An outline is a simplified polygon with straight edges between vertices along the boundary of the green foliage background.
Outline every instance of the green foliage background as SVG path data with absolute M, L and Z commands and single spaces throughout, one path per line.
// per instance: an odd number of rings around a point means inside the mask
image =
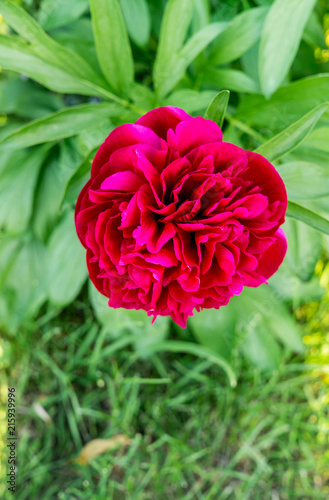
M 303 465 L 291 468 L 291 477 L 276 497 L 275 464 L 266 464 L 259 454 L 275 446 L 274 436 L 253 448 L 257 435 L 279 436 L 281 432 L 274 419 L 267 419 L 265 406 L 259 410 L 267 423 L 252 435 L 247 463 L 239 471 L 237 457 L 217 465 L 230 471 L 218 480 L 214 457 L 204 466 L 215 470 L 204 477 L 196 466 L 189 475 L 185 466 L 175 460 L 175 453 L 189 464 L 196 464 L 213 449 L 213 442 L 189 444 L 189 430 L 178 446 L 173 428 L 180 425 L 181 412 L 191 412 L 191 430 L 203 425 L 197 418 L 203 406 L 203 397 L 193 399 L 200 383 L 204 384 L 204 419 L 214 410 L 211 401 L 219 381 L 218 404 L 224 405 L 217 413 L 225 420 L 225 397 L 238 426 L 245 427 L 233 396 L 238 378 L 238 391 L 247 391 L 242 405 L 250 405 L 259 395 L 252 373 L 263 373 L 266 397 L 276 399 L 275 385 L 292 388 L 283 366 L 292 356 L 302 371 L 305 354 L 301 324 L 309 303 L 326 304 L 325 278 L 329 247 L 329 7 L 325 0 L 167 0 L 59 0 L 26 1 L 0 0 L 0 127 L 0 326 L 3 375 L 19 380 L 15 369 L 24 371 L 19 383 L 20 394 L 46 393 L 45 406 L 70 445 L 53 428 L 36 443 L 34 470 L 29 460 L 32 435 L 40 436 L 39 427 L 22 435 L 22 450 L 26 463 L 23 475 L 30 486 L 19 498 L 89 498 L 99 490 L 102 498 L 242 498 L 322 498 L 312 479 L 296 479 Z M 153 326 L 144 312 L 108 309 L 106 300 L 88 283 L 84 251 L 76 237 L 73 218 L 75 200 L 89 176 L 91 161 L 98 147 L 113 128 L 122 123 L 132 122 L 150 109 L 165 105 L 179 106 L 193 115 L 205 115 L 223 124 L 224 140 L 259 152 L 274 162 L 285 182 L 289 197 L 288 217 L 284 227 L 288 238 L 288 253 L 283 265 L 267 286 L 246 290 L 219 311 L 207 311 L 194 315 L 184 332 L 166 318 L 159 318 Z M 71 478 L 79 492 L 60 493 L 58 484 L 48 490 L 55 458 L 51 456 L 54 441 L 69 456 L 78 452 L 84 442 L 101 434 L 106 436 L 121 432 L 139 435 L 140 426 L 149 442 L 135 461 L 147 462 L 145 477 L 137 488 L 126 477 L 130 459 L 122 459 L 120 476 L 110 468 L 103 479 L 102 465 L 94 464 L 94 472 L 73 473 Z M 283 429 L 297 405 L 304 404 L 303 379 L 298 376 L 285 416 L 281 416 Z M 306 453 L 310 471 L 314 466 L 305 435 L 301 444 L 296 437 L 287 460 Z M 154 377 L 169 387 L 165 393 L 137 392 Z M 167 446 L 172 490 L 162 483 L 163 454 Z M 172 425 L 152 429 L 152 422 L 174 407 Z M 103 382 L 109 392 L 112 430 L 103 426 L 108 409 L 104 401 Z M 192 379 L 191 408 L 184 399 L 178 403 L 181 391 L 189 395 L 182 381 Z M 155 462 L 148 461 L 147 447 L 161 451 Z M 277 443 L 276 460 L 284 458 L 284 440 Z M 88 491 L 81 493 L 81 476 L 88 475 Z M 150 396 L 158 401 L 156 416 L 148 405 Z M 261 481 L 273 480 L 272 496 Z M 218 433 L 229 433 L 228 427 L 216 426 Z M 193 367 L 197 375 L 181 376 Z M 308 493 L 292 495 L 295 487 Z M 248 418 L 257 420 L 257 413 L 251 412 Z M 123 388 L 117 380 L 128 379 Z M 130 372 L 135 361 L 140 368 Z M 118 423 L 114 419 L 117 400 Z M 32 378 L 31 363 L 37 367 Z M 152 486 L 155 475 L 161 480 Z M 139 436 L 133 449 L 139 449 Z M 55 471 L 64 465 L 56 462 Z M 143 424 L 137 418 L 141 410 Z M 239 492 L 234 496 L 234 482 Z M 95 388 L 95 380 L 103 381 Z

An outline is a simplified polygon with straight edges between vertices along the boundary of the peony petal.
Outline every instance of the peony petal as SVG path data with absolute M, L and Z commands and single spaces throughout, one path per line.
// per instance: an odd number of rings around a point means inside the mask
M 178 151 L 181 156 L 186 155 L 186 154 L 199 146 L 210 143 L 221 142 L 222 138 L 222 131 L 216 123 L 210 120 L 207 120 L 201 117 L 195 117 L 188 121 L 184 121 L 178 124 L 174 133 L 168 134 L 167 142 L 170 146 Z
M 183 121 L 191 120 L 192 117 L 182 110 L 182 109 L 170 106 L 165 107 L 160 107 L 156 109 L 151 110 L 136 121 L 136 124 L 139 124 L 149 128 L 157 134 L 160 138 L 165 139 L 167 138 L 167 131 L 171 129 L 175 130 L 178 124 Z
M 91 173 L 92 177 L 95 177 L 99 172 L 102 166 L 107 163 L 113 152 L 121 148 L 137 144 L 147 144 L 154 147 L 154 148 L 161 149 L 161 144 L 158 136 L 151 130 L 145 126 L 134 124 L 125 124 L 118 127 L 112 131 L 104 142 L 100 147 L 93 161 Z

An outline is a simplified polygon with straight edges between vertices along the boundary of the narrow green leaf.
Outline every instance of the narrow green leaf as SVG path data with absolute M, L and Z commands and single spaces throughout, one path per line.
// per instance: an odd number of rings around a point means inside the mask
M 329 153 L 329 127 L 320 127 L 322 128 L 318 128 L 311 133 L 307 139 L 305 143 L 305 147 L 306 146 L 317 149 L 324 152 Z
M 67 305 L 75 299 L 88 275 L 85 259 L 85 251 L 79 241 L 75 230 L 74 221 L 74 212 L 70 210 L 56 227 L 51 236 L 47 246 L 47 274 L 48 292 L 51 303 L 61 306 Z
M 282 82 L 288 71 L 296 55 L 301 39 L 304 28 L 314 6 L 316 0 L 279 0 L 275 0 L 266 18 L 261 37 L 259 52 L 259 72 L 261 87 L 264 94 L 268 97 L 272 95 Z
M 237 320 L 237 316 L 236 311 L 232 305 L 228 303 L 228 305 L 217 310 L 213 309 L 206 309 L 189 318 L 188 323 L 196 338 L 202 345 L 210 349 L 226 359 L 229 360 L 236 345 L 238 340 L 238 336 L 235 328 Z
M 128 32 L 133 41 L 140 47 L 144 47 L 149 40 L 151 28 L 151 21 L 148 3 L 146 0 L 120 0 L 120 2 L 123 14 L 127 27 Z
M 87 63 L 78 55 L 65 47 L 60 45 L 48 36 L 34 18 L 28 14 L 25 10 L 16 3 L 11 0 L 0 0 L 0 12 L 8 24 L 23 38 L 31 44 L 34 54 L 44 60 L 50 65 L 54 65 L 64 71 L 69 75 L 77 76 L 81 79 L 85 79 L 101 85 L 103 81 Z
M 118 0 L 90 0 L 90 4 L 95 42 L 99 62 L 104 75 L 111 86 L 116 92 L 127 94 L 129 86 L 133 83 L 134 75 L 134 71 L 133 60 L 129 41 L 123 18 Z
M 206 359 L 212 363 L 222 368 L 228 376 L 231 386 L 234 387 L 237 385 L 236 377 L 231 367 L 227 361 L 223 358 L 214 352 L 210 349 L 191 342 L 177 341 L 168 341 L 164 342 L 161 342 L 153 345 L 148 348 L 151 353 L 158 352 L 176 352 L 190 354 L 202 358 Z
M 266 325 L 259 323 L 253 328 L 249 330 L 247 335 L 242 344 L 242 351 L 245 357 L 252 363 L 265 371 L 278 369 L 282 356 L 282 352 L 278 344 L 269 331 Z
M 291 218 L 287 218 L 283 227 L 285 233 L 287 238 L 288 248 L 285 261 L 292 273 L 304 281 L 310 280 L 314 275 L 314 270 L 320 256 L 322 245 L 322 236 L 320 232 L 309 226 L 301 222 Z
M 24 74 L 40 83 L 51 90 L 55 92 L 97 96 L 121 102 L 118 97 L 105 89 L 87 80 L 84 80 L 70 74 L 64 69 L 58 67 L 37 55 L 30 45 L 16 37 L 0 35 L 0 65 L 2 68 Z
M 189 39 L 179 52 L 173 56 L 167 68 L 167 77 L 164 77 L 162 82 L 160 95 L 166 95 L 179 81 L 184 75 L 188 67 L 199 54 L 216 38 L 223 28 L 221 23 L 213 23 L 203 28 Z
M 28 237 L 20 242 L 20 247 L 15 259 L 12 263 L 5 280 L 4 290 L 9 289 L 14 295 L 12 302 L 12 316 L 19 321 L 23 321 L 28 317 L 33 317 L 46 299 L 46 277 L 45 254 L 45 247 L 36 239 L 32 239 L 29 234 Z
M 284 181 L 288 195 L 288 199 L 292 201 L 305 200 L 312 200 L 320 198 L 329 197 L 329 182 L 328 169 L 315 163 L 303 161 L 294 161 L 290 162 L 284 163 L 277 167 L 281 177 Z
M 213 64 L 224 64 L 235 60 L 239 58 L 256 43 L 260 36 L 262 28 L 268 9 L 263 7 L 250 9 L 236 16 L 226 28 L 219 36 L 212 48 L 209 58 Z
M 295 320 L 290 314 L 284 303 L 276 296 L 269 286 L 263 285 L 260 287 L 254 288 L 250 287 L 246 287 L 240 295 L 233 298 L 232 303 L 236 310 L 240 322 L 238 328 L 242 334 L 247 333 L 251 330 L 267 330 L 268 334 L 276 337 L 291 350 L 298 352 L 303 352 L 303 344 L 301 338 L 301 332 Z
M 252 125 L 259 127 L 265 127 L 275 131 L 281 130 L 297 120 L 317 106 L 327 101 L 329 93 L 329 74 L 319 74 L 314 76 L 301 79 L 291 83 L 281 88 L 269 99 L 259 95 L 242 97 L 242 100 L 235 117 L 240 120 Z M 328 118 L 328 112 L 324 115 Z
M 188 113 L 196 112 L 207 109 L 209 103 L 214 97 L 216 93 L 215 91 L 203 91 L 199 92 L 191 89 L 180 89 L 175 91 L 167 97 L 163 103 L 164 106 L 171 106 L 180 107 Z
M 155 87 L 159 95 L 163 95 L 163 88 L 164 82 L 170 78 L 170 65 L 173 59 L 180 50 L 185 40 L 190 22 L 193 14 L 194 6 L 190 0 L 169 0 L 166 5 L 165 11 L 163 17 L 161 27 L 160 36 L 153 73 L 153 78 Z
M 30 80 L 24 80 L 16 76 L 13 78 L 7 78 L 0 81 L 0 114 L 13 114 L 23 118 L 34 119 L 40 118 L 58 110 L 63 106 L 63 102 L 60 96 L 54 94 L 50 94 L 47 90 L 36 85 Z
M 204 118 L 212 120 L 218 124 L 220 128 L 222 127 L 224 120 L 227 107 L 229 100 L 230 92 L 227 90 L 223 90 L 216 95 L 213 99 L 209 105 L 207 110 L 204 116 Z
M 204 76 L 204 83 L 208 85 L 215 86 L 218 88 L 223 88 L 228 89 L 232 91 L 238 92 L 255 93 L 260 92 L 257 83 L 253 80 L 246 74 L 239 70 L 229 69 L 207 69 Z
M 37 13 L 37 17 L 38 21 L 43 28 L 48 31 L 60 27 L 66 26 L 78 19 L 88 10 L 89 4 L 88 0 L 71 0 L 68 2 L 64 0 L 59 0 L 54 2 L 54 0 L 42 0 L 40 7 Z
M 326 234 L 329 234 L 329 221 L 323 217 L 309 210 L 298 204 L 289 201 L 287 210 L 286 215 L 297 220 L 301 221 L 319 231 Z
M 0 214 L 0 227 L 10 234 L 18 234 L 26 229 L 30 219 L 32 211 L 34 198 L 34 193 L 40 169 L 49 149 L 49 145 L 36 148 L 28 151 L 24 150 L 1 154 L 0 187 L 0 203 L 1 207 Z
M 307 114 L 261 146 L 255 151 L 265 157 L 270 161 L 276 160 L 296 148 L 304 139 L 313 128 L 319 119 L 328 108 L 328 103 L 325 103 L 318 106 Z
M 86 129 L 95 127 L 95 124 L 109 117 L 118 116 L 122 111 L 122 107 L 116 104 L 103 103 L 97 104 L 85 104 L 73 107 L 67 108 L 43 118 L 31 122 L 5 137 L 0 143 L 0 148 L 4 150 L 9 150 L 22 148 L 41 143 L 55 141 L 78 134 Z

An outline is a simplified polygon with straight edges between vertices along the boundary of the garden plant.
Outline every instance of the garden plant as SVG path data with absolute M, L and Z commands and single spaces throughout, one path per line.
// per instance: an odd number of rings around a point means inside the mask
M 324 0 L 0 0 L 0 364 L 1 498 L 33 499 L 194 500 L 325 500 L 329 494 L 328 414 L 329 386 L 329 2 Z M 9 412 L 15 419 L 14 487 L 10 491 L 8 453 Z

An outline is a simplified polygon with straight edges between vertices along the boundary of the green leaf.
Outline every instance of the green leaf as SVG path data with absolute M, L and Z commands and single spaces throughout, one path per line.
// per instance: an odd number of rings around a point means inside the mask
M 237 385 L 236 378 L 232 368 L 226 360 L 211 350 L 205 347 L 195 344 L 191 342 L 177 341 L 168 341 L 164 342 L 158 343 L 148 348 L 151 353 L 160 352 L 170 352 L 190 354 L 198 357 L 206 359 L 212 363 L 222 368 L 228 376 L 231 386 L 234 387 Z
M 307 200 L 329 197 L 329 178 L 327 169 L 314 163 L 303 161 L 293 161 L 291 162 L 283 163 L 277 167 L 286 187 L 288 195 L 288 199 L 292 201 Z
M 17 38 L 0 34 L 0 64 L 2 68 L 21 73 L 35 80 L 51 90 L 62 93 L 66 93 L 97 96 L 118 101 L 119 98 L 105 89 L 87 80 L 83 80 L 76 76 L 71 75 L 67 70 L 57 67 L 49 61 L 43 59 L 35 53 L 32 46 Z
M 29 234 L 27 239 L 21 241 L 20 248 L 8 272 L 5 283 L 4 289 L 13 293 L 14 297 L 12 304 L 12 314 L 17 317 L 18 322 L 35 315 L 39 308 L 46 299 L 46 284 L 45 279 L 46 275 L 45 256 L 45 247 L 37 240 L 32 238 Z
M 270 99 L 266 99 L 262 96 L 244 96 L 235 117 L 239 120 L 254 126 L 261 127 L 275 131 L 279 131 L 288 126 L 319 105 L 327 101 L 329 93 L 329 74 L 320 74 L 315 76 L 307 77 L 287 85 L 279 89 Z M 327 121 L 329 116 L 328 112 L 324 116 Z
M 49 145 L 26 151 L 26 150 L 9 153 L 2 153 L 2 164 L 0 172 L 0 203 L 1 207 L 0 214 L 0 227 L 4 229 L 11 234 L 18 234 L 25 230 L 30 220 L 33 206 L 35 188 L 40 169 L 49 149 Z
M 167 94 L 180 80 L 184 75 L 188 67 L 199 54 L 215 39 L 222 30 L 222 23 L 214 23 L 205 27 L 191 37 L 181 49 L 175 54 L 174 54 L 167 67 L 166 72 L 162 74 L 162 78 L 161 85 L 159 89 L 159 93 L 160 97 Z
M 216 93 L 215 91 L 203 91 L 199 92 L 191 89 L 181 89 L 175 91 L 166 98 L 163 103 L 164 106 L 171 106 L 180 107 L 188 113 L 192 113 L 200 111 L 207 109 L 209 103 L 214 97 Z
M 78 134 L 83 131 L 94 127 L 96 123 L 107 120 L 107 118 L 120 115 L 122 112 L 122 107 L 117 104 L 103 103 L 97 104 L 85 104 L 73 107 L 67 108 L 48 116 L 31 122 L 5 137 L 0 143 L 1 150 L 9 150 L 22 148 L 41 143 L 55 141 Z
M 193 14 L 194 6 L 190 0 L 169 0 L 166 5 L 165 11 L 162 19 L 160 37 L 153 72 L 153 78 L 155 87 L 159 95 L 164 95 L 163 88 L 164 83 L 170 78 L 170 66 L 173 59 L 180 50 L 185 40 L 190 22 Z
M 64 0 L 59 0 L 54 2 L 54 0 L 42 0 L 37 16 L 38 21 L 43 28 L 48 31 L 60 27 L 65 26 L 80 18 L 88 9 L 89 5 L 88 0 L 71 0 L 68 2 Z
M 239 58 L 256 43 L 260 36 L 265 17 L 269 9 L 261 7 L 250 9 L 236 16 L 220 35 L 213 46 L 212 50 L 209 57 L 210 61 L 215 65 L 228 63 Z
M 316 0 L 282 0 L 275 0 L 266 18 L 261 37 L 259 52 L 259 72 L 261 87 L 264 94 L 268 97 L 272 95 L 282 82 L 288 71 L 296 55 L 301 39 L 304 28 L 314 6 Z
M 310 134 L 305 142 L 305 146 L 306 146 L 317 149 L 324 152 L 329 153 L 329 127 L 322 127 L 315 130 Z
M 128 329 L 134 333 L 133 344 L 139 357 L 145 357 L 149 356 L 149 350 L 153 348 L 153 345 L 165 340 L 169 332 L 169 317 L 158 317 L 154 325 L 151 324 L 151 319 L 144 310 L 129 310 L 121 308 L 114 309 L 108 305 L 108 298 L 99 293 L 92 283 L 89 281 L 89 296 L 97 318 L 103 326 L 103 330 L 110 333 L 112 337 L 122 337 L 122 329 Z
M 233 298 L 232 302 L 237 312 L 238 318 L 238 330 L 240 334 L 246 334 L 253 330 L 259 330 L 263 331 L 267 330 L 269 334 L 277 338 L 289 349 L 296 352 L 303 352 L 303 346 L 301 338 L 301 333 L 298 325 L 285 306 L 274 293 L 268 285 L 262 285 L 261 287 L 253 288 L 244 288 L 241 295 Z
M 325 103 L 318 106 L 286 129 L 268 141 L 257 149 L 256 152 L 267 158 L 269 161 L 273 161 L 292 151 L 294 149 L 300 144 L 312 129 L 319 119 L 328 108 L 328 103 Z
M 212 120 L 219 125 L 220 129 L 222 127 L 224 120 L 227 107 L 229 100 L 230 92 L 227 90 L 223 90 L 216 95 L 210 103 L 203 118 Z
M 61 214 L 61 207 L 63 198 L 69 181 L 79 166 L 84 157 L 82 153 L 78 148 L 76 140 L 67 139 L 53 149 L 43 169 L 38 183 L 32 221 L 35 234 L 42 240 L 46 240 L 54 225 L 54 224 Z
M 44 60 L 49 64 L 61 69 L 69 75 L 88 80 L 96 84 L 102 85 L 103 80 L 95 72 L 82 58 L 67 48 L 62 46 L 49 37 L 43 30 L 39 24 L 21 7 L 11 0 L 0 0 L 0 12 L 8 24 L 23 38 L 30 43 L 34 54 Z
M 297 220 L 301 221 L 317 230 L 326 234 L 329 234 L 329 220 L 328 220 L 314 212 L 311 211 L 300 205 L 290 201 L 289 200 L 286 215 Z
M 242 350 L 245 357 L 253 364 L 265 371 L 278 369 L 282 355 L 281 350 L 278 344 L 264 324 L 260 323 L 249 331 L 242 345 Z
M 305 27 L 303 34 L 303 40 L 307 43 L 313 48 L 316 47 L 320 47 L 324 50 L 326 47 L 325 37 L 322 23 L 322 19 L 320 22 L 319 16 L 316 12 L 312 12 Z
M 86 253 L 77 236 L 74 223 L 74 213 L 71 209 L 65 215 L 60 223 L 51 234 L 47 247 L 47 286 L 49 298 L 52 303 L 59 306 L 64 306 L 70 303 L 76 298 L 88 276 L 86 262 Z
M 15 75 L 15 78 L 9 78 L 3 79 L 0 83 L 0 114 L 14 114 L 21 117 L 32 119 L 40 118 L 46 115 L 56 111 L 62 107 L 63 103 L 60 97 L 50 93 L 41 87 L 36 85 L 31 81 L 24 81 Z
M 294 275 L 299 277 L 301 280 L 306 281 L 310 280 L 314 274 L 314 270 L 320 256 L 322 237 L 321 233 L 310 227 L 294 219 L 288 218 L 283 227 L 287 238 L 288 246 L 287 254 L 285 258 L 285 262 L 289 267 Z
M 99 63 L 105 77 L 111 86 L 116 92 L 127 94 L 129 87 L 133 82 L 134 78 L 134 70 L 132 54 L 127 33 L 118 0 L 90 0 L 90 4 L 95 42 Z
M 207 309 L 195 314 L 189 318 L 188 324 L 198 341 L 204 346 L 212 350 L 221 356 L 228 360 L 231 358 L 233 350 L 236 346 L 238 338 L 235 328 L 237 320 L 237 315 L 234 308 L 230 303 L 228 305 L 217 310 L 213 309 Z
M 223 88 L 238 92 L 255 93 L 259 91 L 257 83 L 253 80 L 246 74 L 239 70 L 229 69 L 209 69 L 205 71 L 204 79 L 204 83 L 208 85 L 215 86 L 218 88 Z
M 144 47 L 148 43 L 150 35 L 151 27 L 151 21 L 148 3 L 144 0 L 120 0 L 120 2 L 123 14 L 127 27 L 128 32 L 133 41 L 140 47 Z

